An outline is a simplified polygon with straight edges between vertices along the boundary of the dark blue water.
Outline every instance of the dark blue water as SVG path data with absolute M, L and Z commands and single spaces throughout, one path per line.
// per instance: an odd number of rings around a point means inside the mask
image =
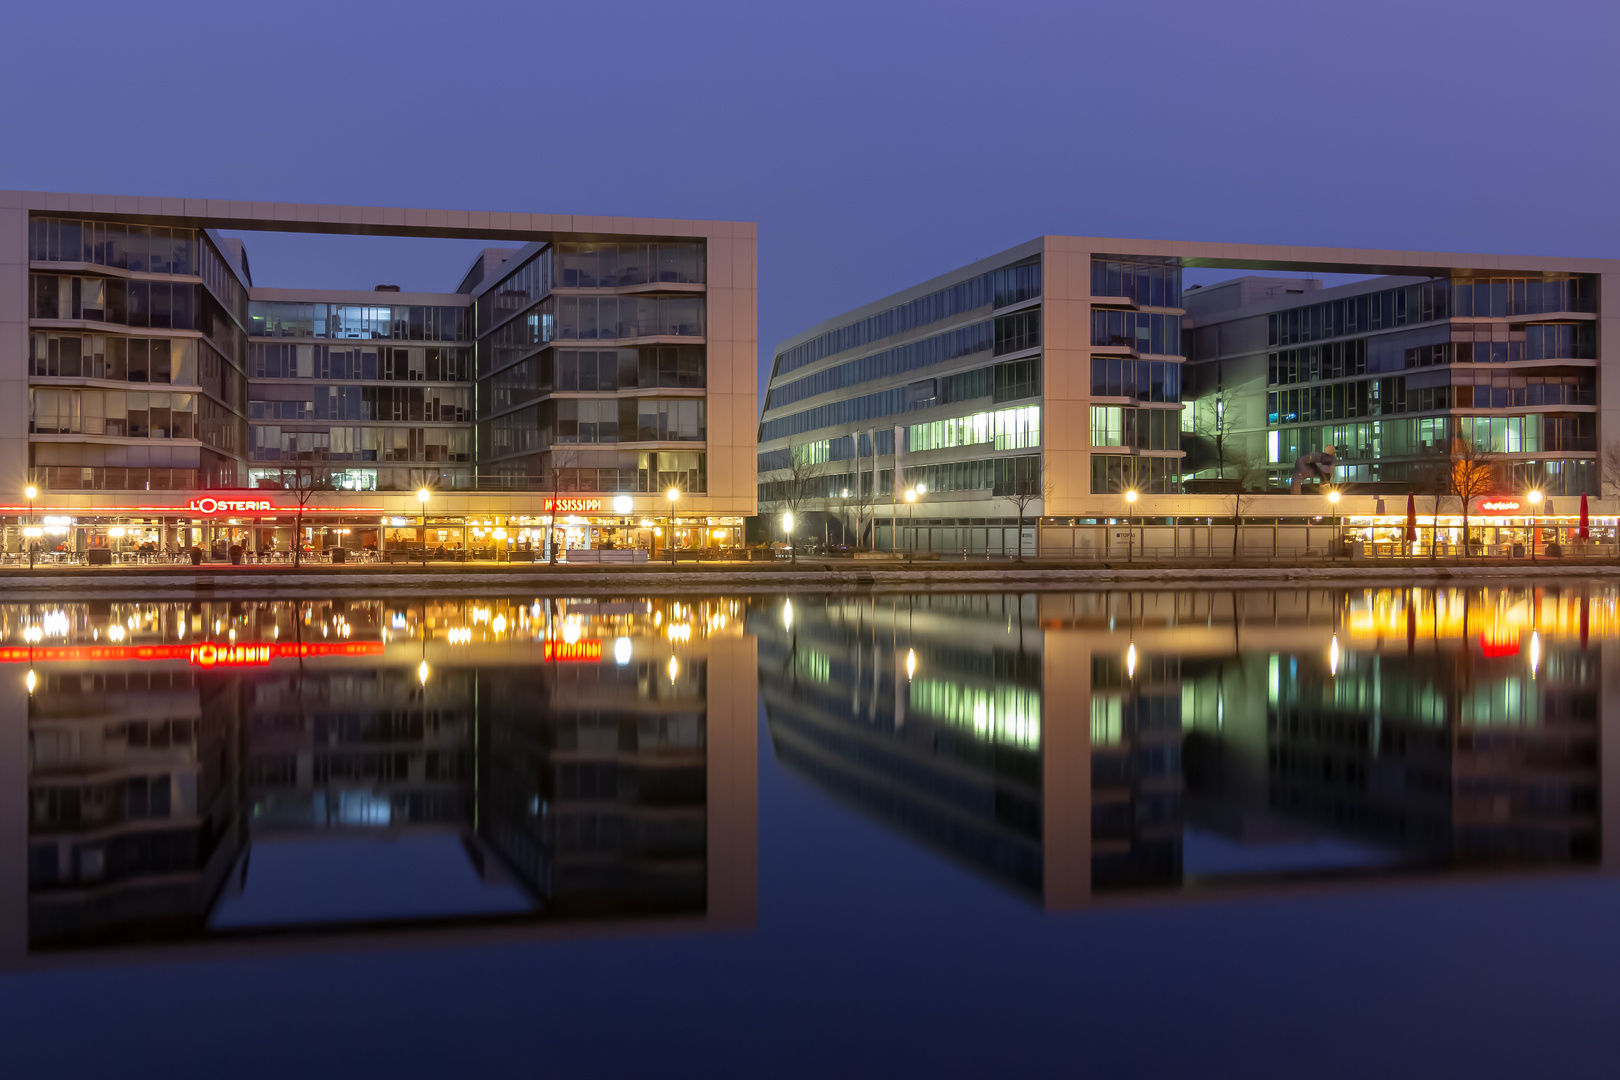
M 828 598 L 696 598 L 145 602 L 8 605 L 0 609 L 6 783 L 0 1027 L 6 1075 L 460 1075 L 491 1066 L 544 1075 L 979 1075 L 1023 1068 L 1101 1075 L 1518 1075 L 1603 1066 L 1613 1053 L 1616 860 L 1603 825 L 1617 819 L 1613 588 L 1596 583 L 1556 589 Z

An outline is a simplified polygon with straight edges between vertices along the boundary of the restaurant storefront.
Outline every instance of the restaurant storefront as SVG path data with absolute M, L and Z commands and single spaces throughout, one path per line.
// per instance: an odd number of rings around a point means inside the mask
M 671 535 L 678 550 L 719 553 L 742 544 L 742 518 L 669 514 L 655 518 L 634 513 L 635 508 L 597 498 L 524 499 L 526 512 L 398 513 L 377 505 L 310 505 L 303 507 L 263 497 L 235 498 L 195 497 L 178 506 L 10 506 L 0 511 L 0 541 L 7 556 L 25 556 L 30 546 L 45 561 L 158 561 L 191 557 L 193 549 L 206 561 L 278 561 L 291 558 L 296 547 L 313 556 L 343 550 L 343 561 L 402 560 L 423 557 L 456 560 L 532 561 L 550 558 L 550 543 L 564 561 L 569 551 L 644 550 L 649 558 L 666 555 Z M 506 510 L 515 499 L 486 502 Z

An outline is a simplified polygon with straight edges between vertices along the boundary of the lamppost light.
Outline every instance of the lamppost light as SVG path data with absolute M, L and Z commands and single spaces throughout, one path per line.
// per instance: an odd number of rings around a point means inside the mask
M 782 515 L 782 526 L 787 533 L 792 533 L 795 526 L 795 516 L 790 510 Z
M 1542 492 L 1538 490 L 1533 490 L 1528 493 L 1528 500 L 1533 504 L 1539 504 L 1542 500 Z
M 917 495 L 916 489 L 907 489 L 904 495 L 907 502 L 915 502 Z
M 418 489 L 416 494 L 420 503 L 425 504 L 430 500 L 431 492 L 425 487 Z
M 918 495 L 926 494 L 927 489 L 925 484 L 921 483 L 916 485 L 916 491 Z
M 1340 500 L 1340 492 L 1336 489 L 1330 491 L 1327 496 L 1330 503 L 1337 504 Z
M 1125 492 L 1125 498 L 1128 503 L 1133 503 L 1137 501 L 1138 495 L 1137 491 L 1134 489 L 1130 489 Z
M 38 489 L 33 485 L 28 485 L 25 490 L 25 497 L 30 500 L 36 499 L 38 495 Z
M 666 495 L 667 498 L 672 504 L 679 499 L 680 495 L 679 488 L 672 486 L 667 490 Z

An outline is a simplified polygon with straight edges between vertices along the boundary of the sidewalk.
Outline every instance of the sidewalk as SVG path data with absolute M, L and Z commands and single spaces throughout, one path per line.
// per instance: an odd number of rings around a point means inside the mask
M 733 591 L 954 590 L 969 591 L 1085 589 L 1099 587 L 1306 587 L 1412 581 L 1566 580 L 1620 575 L 1620 563 L 1613 559 L 1506 560 L 1432 563 L 1425 559 L 1355 563 L 1322 560 L 1278 566 L 1270 561 L 1166 564 L 1084 563 L 1054 559 L 888 562 L 801 558 L 796 566 L 788 562 L 690 562 L 617 566 L 575 566 L 520 563 L 463 563 L 275 566 L 224 565 L 0 568 L 0 585 L 16 593 L 179 591 L 304 592 L 311 587 L 340 592 L 557 591 L 653 593 Z

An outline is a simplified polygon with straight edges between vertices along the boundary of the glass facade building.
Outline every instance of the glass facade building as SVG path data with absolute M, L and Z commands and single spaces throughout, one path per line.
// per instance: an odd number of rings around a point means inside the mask
M 299 539 L 314 550 L 341 545 L 380 556 L 390 547 L 522 555 L 557 548 L 734 548 L 756 503 L 754 436 L 756 315 L 752 224 L 215 202 L 4 192 L 4 208 L 18 211 L 0 233 L 0 262 L 17 286 L 0 329 L 0 369 L 22 414 L 0 452 L 4 552 L 16 555 L 28 530 L 52 556 L 232 548 L 249 555 L 289 551 L 294 541 L 285 512 L 305 510 L 324 528 Z M 453 292 L 404 294 L 395 285 L 348 291 L 255 287 L 240 230 L 477 239 L 490 243 L 468 267 L 445 267 Z M 427 516 L 416 492 L 431 492 Z
M 1528 512 L 1502 517 L 1468 543 L 1523 544 L 1533 528 L 1566 540 L 1582 495 L 1596 499 L 1599 536 L 1613 537 L 1620 506 L 1601 476 L 1602 448 L 1620 435 L 1602 430 L 1606 409 L 1620 416 L 1620 389 L 1604 400 L 1604 281 L 1620 264 L 1602 260 L 1371 251 L 1045 236 L 823 323 L 777 346 L 758 431 L 759 504 L 776 515 L 791 510 L 820 540 L 852 548 L 963 555 L 1051 552 L 1106 558 L 1147 549 L 1171 557 L 1226 549 L 1261 546 L 1281 558 L 1284 533 L 1331 517 L 1351 537 L 1382 544 L 1395 520 L 1384 501 L 1410 493 L 1426 499 L 1430 544 L 1463 544 L 1463 505 L 1442 489 L 1459 454 L 1486 459 L 1491 494 L 1551 496 L 1534 522 Z M 1294 546 L 1326 555 L 1329 532 L 1324 528 Z M 1332 290 L 1303 275 L 1314 271 L 1355 277 Z M 1300 461 L 1324 461 L 1330 447 L 1335 457 L 1326 481 Z M 1327 508 L 1328 481 L 1343 500 Z M 1294 493 L 1296 465 L 1307 481 Z

